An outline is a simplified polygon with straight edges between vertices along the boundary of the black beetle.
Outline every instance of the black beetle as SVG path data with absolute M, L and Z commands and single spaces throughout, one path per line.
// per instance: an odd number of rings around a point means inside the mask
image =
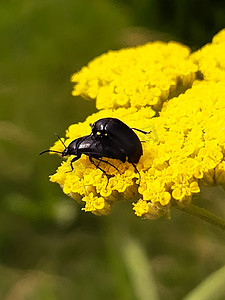
M 126 161 L 126 157 L 130 163 L 134 164 L 138 163 L 140 158 L 143 153 L 142 145 L 141 142 L 136 134 L 133 130 L 141 131 L 144 134 L 151 133 L 135 128 L 131 128 L 124 123 L 120 120 L 116 118 L 102 118 L 95 122 L 92 126 L 92 133 L 97 140 L 104 141 L 109 145 L 117 149 L 118 153 L 121 153 L 120 158 L 117 158 L 124 162 Z M 124 154 L 122 157 L 122 153 Z
M 62 157 L 71 155 L 75 155 L 75 156 L 71 161 L 70 163 L 71 167 L 71 172 L 74 168 L 73 167 L 73 162 L 74 162 L 80 158 L 82 154 L 84 154 L 88 156 L 90 161 L 105 174 L 107 175 L 105 171 L 98 166 L 100 165 L 96 165 L 92 158 L 94 158 L 100 162 L 104 162 L 107 163 L 113 167 L 119 172 L 119 170 L 112 164 L 107 161 L 103 160 L 102 157 L 124 160 L 123 154 L 118 153 L 117 149 L 115 149 L 109 145 L 104 141 L 100 141 L 90 134 L 76 139 L 71 142 L 67 148 L 61 139 L 60 140 L 63 144 L 65 148 L 62 152 L 53 150 L 46 150 L 40 153 L 40 155 L 41 155 L 47 152 L 51 152 L 58 153 L 62 155 Z
M 92 126 L 92 130 L 91 134 L 78 138 L 74 140 L 66 147 L 62 140 L 60 139 L 63 144 L 65 148 L 62 152 L 57 151 L 53 150 L 46 150 L 40 153 L 40 155 L 47 152 L 53 152 L 58 153 L 62 155 L 62 157 L 70 155 L 76 156 L 70 162 L 72 172 L 73 168 L 73 163 L 80 158 L 83 153 L 88 156 L 91 163 L 95 165 L 99 169 L 109 178 L 109 176 L 102 168 L 98 167 L 101 162 L 107 163 L 113 167 L 120 173 L 117 167 L 107 161 L 102 159 L 103 157 L 107 158 L 118 159 L 124 163 L 127 159 L 133 166 L 136 172 L 140 175 L 135 165 L 139 160 L 143 152 L 141 143 L 138 137 L 134 131 L 124 123 L 118 119 L 114 118 L 104 118 L 95 122 Z M 132 129 L 137 130 L 145 134 L 149 133 L 138 129 L 134 128 Z M 93 158 L 99 161 L 97 165 L 93 159 Z

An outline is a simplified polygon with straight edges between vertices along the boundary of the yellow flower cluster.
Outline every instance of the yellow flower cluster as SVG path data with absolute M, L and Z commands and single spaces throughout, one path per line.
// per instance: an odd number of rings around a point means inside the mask
M 106 54 L 92 62 L 85 68 L 73 76 L 73 81 L 77 82 L 74 93 L 97 99 L 97 106 L 104 109 L 88 117 L 85 122 L 71 125 L 66 132 L 65 144 L 67 145 L 74 139 L 91 133 L 90 124 L 103 117 L 114 117 L 120 119 L 130 127 L 138 128 L 147 131 L 151 130 L 151 134 L 144 134 L 137 132 L 143 147 L 143 153 L 137 166 L 140 173 L 140 180 L 132 165 L 127 162 L 123 163 L 118 160 L 108 159 L 120 172 L 108 164 L 101 162 L 101 168 L 111 175 L 106 189 L 107 177 L 89 161 L 88 157 L 84 155 L 73 164 L 74 169 L 71 173 L 70 163 L 72 156 L 63 162 L 55 174 L 51 176 L 51 181 L 60 184 L 64 192 L 84 204 L 83 210 L 92 212 L 98 215 L 104 215 L 110 212 L 113 202 L 123 199 L 132 201 L 135 214 L 140 217 L 155 218 L 169 212 L 171 203 L 176 202 L 183 205 L 190 202 L 193 194 L 200 192 L 199 183 L 210 185 L 215 183 L 225 186 L 225 86 L 221 79 L 220 68 L 213 70 L 219 74 L 201 81 L 194 79 L 197 72 L 204 72 L 201 68 L 204 58 L 204 48 L 189 56 L 189 51 L 186 47 L 173 43 L 165 44 L 158 42 L 139 47 Z M 164 102 L 162 109 L 158 117 L 154 117 L 152 97 L 156 87 L 159 91 L 157 104 Z M 179 95 L 165 102 L 172 91 L 177 90 L 180 83 L 187 89 L 183 94 L 179 89 Z M 225 35 L 223 31 L 213 39 L 213 44 L 221 44 Z M 58 140 L 51 149 L 58 151 L 63 151 L 64 147 Z M 126 98 L 124 104 L 118 99 L 126 94 Z M 163 91 L 167 85 L 167 91 L 162 98 Z M 147 89 L 150 94 L 147 102 Z M 202 51 L 198 60 L 198 52 Z M 139 89 L 141 85 L 146 89 Z
M 197 67 L 189 58 L 190 51 L 188 47 L 174 42 L 167 43 L 159 42 L 154 42 L 138 47 L 125 49 L 118 51 L 111 51 L 95 59 L 89 63 L 87 67 L 83 67 L 80 71 L 72 76 L 72 81 L 76 83 L 73 92 L 74 96 L 80 95 L 87 99 L 96 99 L 96 105 L 97 109 L 101 109 L 125 107 L 141 107 L 150 106 L 156 111 L 160 110 L 162 103 L 173 96 L 190 87 L 194 80 Z
M 203 76 L 204 80 L 217 82 L 220 81 L 225 81 L 225 29 L 221 30 L 217 35 L 215 35 L 211 44 L 208 44 L 198 51 L 192 54 L 192 58 L 193 62 L 197 64 L 199 68 L 199 70 Z

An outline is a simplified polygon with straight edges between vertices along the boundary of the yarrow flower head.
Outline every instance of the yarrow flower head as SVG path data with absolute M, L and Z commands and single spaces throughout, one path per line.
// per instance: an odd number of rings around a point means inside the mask
M 72 82 L 76 82 L 73 92 L 73 96 L 80 95 L 87 99 L 91 99 L 96 100 L 96 108 L 101 109 L 125 107 L 135 107 L 139 108 L 149 106 L 156 110 L 160 109 L 164 101 L 173 96 L 190 87 L 194 81 L 197 68 L 195 64 L 189 59 L 190 49 L 183 45 L 173 42 L 167 43 L 159 42 L 156 42 L 133 48 L 123 49 L 119 51 L 110 51 L 95 59 L 89 63 L 87 67 L 82 68 L 81 71 L 72 76 Z
M 187 47 L 174 42 L 168 43 L 154 42 L 143 46 L 116 51 L 112 51 L 97 58 L 72 77 L 72 81 L 76 83 L 73 94 L 96 100 L 97 108 L 101 110 L 87 118 L 85 122 L 71 125 L 66 132 L 65 145 L 67 145 L 76 138 L 90 134 L 90 125 L 100 118 L 109 117 L 118 118 L 131 128 L 135 128 L 152 132 L 147 135 L 136 132 L 142 142 L 143 154 L 136 166 L 140 174 L 136 173 L 133 166 L 128 161 L 124 163 L 116 159 L 107 159 L 110 164 L 101 161 L 100 166 L 110 176 L 108 180 L 104 173 L 89 161 L 88 156 L 82 155 L 80 159 L 73 163 L 74 168 L 72 173 L 70 164 L 72 157 L 70 156 L 64 161 L 50 180 L 59 184 L 65 193 L 83 204 L 83 210 L 99 215 L 104 215 L 110 212 L 113 203 L 122 199 L 133 202 L 133 210 L 138 217 L 156 218 L 169 212 L 171 204 L 176 203 L 182 205 L 191 201 L 192 195 L 200 192 L 200 184 L 210 185 L 215 184 L 225 185 L 225 162 L 224 158 L 225 150 L 225 87 L 220 74 L 222 68 L 214 69 L 215 76 L 211 77 L 206 74 L 203 67 L 209 52 L 203 49 L 191 54 Z M 213 44 L 207 46 L 213 54 L 214 45 L 222 45 L 225 37 L 224 30 L 213 39 Z M 57 141 L 51 150 L 62 152 L 65 148 L 61 142 Z M 199 71 L 204 75 L 202 80 L 195 79 Z M 154 116 L 157 110 L 159 115 Z

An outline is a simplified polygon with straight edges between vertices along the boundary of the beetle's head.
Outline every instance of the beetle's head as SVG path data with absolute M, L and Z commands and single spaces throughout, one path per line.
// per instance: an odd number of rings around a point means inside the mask
M 93 136 L 97 138 L 97 137 L 100 138 L 107 136 L 107 132 L 105 128 L 108 122 L 108 119 L 110 118 L 102 118 L 104 119 L 100 119 L 91 125 L 91 128 Z
M 79 142 L 84 138 L 82 137 L 83 138 L 78 138 L 72 141 L 68 146 L 67 148 L 65 145 L 65 148 L 63 152 L 61 153 L 62 155 L 62 157 L 70 155 L 77 155 Z
M 64 152 L 61 152 L 62 157 L 69 155 L 69 148 L 68 147 L 64 147 L 66 148 L 62 151 Z
M 98 131 L 98 128 L 96 128 L 96 122 L 92 124 L 90 124 L 93 137 L 94 136 L 96 136 Z

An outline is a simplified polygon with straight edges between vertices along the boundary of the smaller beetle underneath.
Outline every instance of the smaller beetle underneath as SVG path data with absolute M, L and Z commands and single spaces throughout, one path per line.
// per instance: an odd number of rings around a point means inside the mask
M 124 163 L 126 160 L 133 165 L 134 169 L 139 175 L 139 181 L 140 179 L 140 174 L 136 166 L 143 152 L 141 142 L 134 131 L 135 130 L 139 131 L 145 134 L 151 133 L 134 128 L 131 128 L 120 120 L 115 118 L 101 118 L 92 125 L 92 130 L 91 134 L 75 139 L 66 147 L 62 140 L 58 137 L 64 146 L 65 148 L 62 152 L 51 150 L 46 150 L 40 153 L 40 155 L 47 152 L 53 152 L 61 154 L 62 157 L 67 156 L 74 155 L 74 157 L 71 161 L 71 171 L 73 171 L 73 163 L 80 158 L 83 153 L 88 156 L 91 163 L 93 164 L 105 174 L 107 178 L 107 182 L 106 187 L 107 187 L 111 175 L 108 174 L 99 166 L 101 162 L 108 164 L 114 168 L 120 173 L 118 168 L 103 158 L 117 159 Z M 99 161 L 97 164 L 95 160 Z

